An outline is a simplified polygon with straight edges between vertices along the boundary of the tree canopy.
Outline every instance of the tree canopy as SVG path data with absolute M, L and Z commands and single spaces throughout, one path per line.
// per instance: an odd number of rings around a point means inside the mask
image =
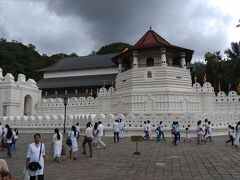
M 222 55 L 220 51 L 214 52 L 209 52 L 205 53 L 205 63 L 196 62 L 193 64 L 192 77 L 197 76 L 198 78 L 198 82 L 202 83 L 205 72 L 207 76 L 207 80 L 211 83 L 214 88 L 216 93 L 219 91 L 219 85 L 220 83 L 221 90 L 226 92 L 227 93 L 231 90 L 237 90 L 237 88 L 240 82 L 240 53 L 239 49 L 240 45 L 240 42 L 236 43 L 232 42 L 234 43 L 231 43 L 231 47 L 224 52 L 227 58 L 223 58 L 223 53 Z
M 132 47 L 132 45 L 126 43 L 120 42 L 115 42 L 117 43 L 112 43 L 108 45 L 102 46 L 96 53 L 96 55 L 99 55 L 113 53 L 120 53 L 126 49 L 127 47 L 128 49 Z

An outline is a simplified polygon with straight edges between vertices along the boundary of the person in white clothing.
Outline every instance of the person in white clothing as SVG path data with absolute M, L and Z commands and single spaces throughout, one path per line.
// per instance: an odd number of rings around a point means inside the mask
M 4 136 L 5 142 L 7 146 L 7 154 L 10 159 L 12 155 L 12 145 L 14 137 L 13 134 L 12 130 L 8 124 L 5 125 L 7 126 L 5 126 L 7 130 L 5 134 L 4 132 Z
M 212 139 L 212 125 L 210 121 L 208 121 L 207 129 L 207 133 L 206 138 L 207 136 L 206 141 L 209 139 L 212 143 L 213 140 Z
M 147 124 L 148 138 L 148 140 L 152 140 L 152 135 L 150 122 L 148 119 Z
M 97 133 L 97 139 L 98 143 L 97 144 L 97 148 L 100 148 L 99 144 L 101 144 L 105 149 L 106 147 L 107 146 L 103 143 L 102 138 L 104 134 L 104 126 L 103 126 L 101 121 L 98 121 L 98 127 L 96 135 Z
M 71 140 L 71 146 L 69 146 L 69 155 L 70 159 L 72 156 L 72 154 L 73 152 L 74 160 L 76 160 L 76 153 L 78 150 L 77 135 L 76 127 L 74 126 L 72 126 L 72 130 L 69 132 L 68 136 Z
M 76 126 L 77 136 L 77 140 L 80 136 L 80 127 L 79 123 L 76 123 L 76 124 L 75 128 Z
M 205 139 L 204 141 L 203 132 L 203 128 L 201 122 L 201 121 L 200 119 L 197 123 L 196 133 L 197 135 L 197 144 L 199 144 L 203 142 L 207 143 L 206 142 Z
M 205 119 L 203 127 L 202 127 L 204 131 L 203 137 L 205 137 L 207 135 L 208 131 L 208 119 Z
M 124 123 L 121 118 L 120 120 L 119 118 L 119 135 L 120 139 L 124 138 L 124 132 L 123 134 L 124 127 Z
M 227 145 L 230 141 L 232 144 L 233 145 L 234 145 L 234 141 L 235 137 L 234 127 L 230 125 L 228 125 L 228 134 L 230 139 L 226 141 L 226 143 Z
M 148 136 L 148 131 L 147 122 L 145 120 L 144 123 L 143 127 L 145 135 L 144 136 L 144 140 L 148 140 L 149 134 Z
M 116 120 L 115 121 L 113 124 L 114 138 L 114 143 L 117 143 L 115 142 L 119 143 L 119 128 L 120 130 L 119 126 L 119 122 L 120 121 Z
M 82 145 L 83 150 L 82 154 L 86 154 L 86 150 L 85 146 L 87 142 L 89 147 L 90 158 L 92 158 L 92 151 L 93 153 L 92 149 L 93 133 L 93 128 L 91 126 L 91 122 L 88 122 L 86 126 L 86 129 L 84 139 Z
M 239 121 L 236 126 L 236 130 L 234 131 L 236 131 L 235 142 L 235 146 L 237 149 L 240 144 L 240 121 Z
M 26 168 L 28 171 L 29 177 L 30 175 L 30 180 L 35 180 L 37 176 L 37 179 L 40 180 L 44 180 L 44 173 L 45 155 L 45 146 L 41 141 L 41 135 L 37 133 L 37 134 L 34 135 L 34 143 L 31 143 L 28 148 L 26 164 Z M 28 167 L 31 165 L 31 162 L 38 162 L 40 165 L 42 167 L 35 171 L 29 170 L 32 168 Z
M 98 141 L 97 140 L 97 136 L 98 126 L 98 122 L 95 122 L 93 129 L 93 146 L 96 146 Z
M 12 146 L 12 150 L 16 150 L 16 143 L 18 139 L 19 133 L 18 134 L 18 130 L 16 127 L 13 132 L 13 139 Z
M 61 157 L 62 147 L 63 135 L 58 131 L 60 130 L 56 128 L 54 131 L 54 134 L 52 138 L 52 145 L 53 153 L 53 157 L 55 161 L 59 162 L 61 161 Z
M 190 138 L 189 129 L 188 126 L 185 130 L 185 135 L 184 142 L 190 142 Z

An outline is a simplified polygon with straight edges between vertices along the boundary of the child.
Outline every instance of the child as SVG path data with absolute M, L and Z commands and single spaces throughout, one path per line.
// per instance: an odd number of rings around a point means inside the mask
M 234 144 L 234 135 L 235 137 L 234 127 L 233 127 L 230 125 L 228 125 L 228 131 L 229 137 L 230 139 L 226 141 L 226 145 L 227 144 L 230 142 L 231 142 L 233 146 Z
M 205 119 L 204 125 L 205 131 L 203 132 L 205 132 L 203 136 L 204 138 L 207 134 L 208 130 L 208 119 Z
M 12 143 L 12 150 L 16 150 L 16 142 L 18 139 L 18 133 L 19 135 L 18 130 L 16 127 L 13 132 L 13 139 L 14 139 Z
M 161 120 L 156 129 L 157 137 L 157 141 L 159 142 L 162 135 L 164 142 L 165 140 L 165 139 L 163 131 L 163 127 L 164 127 L 162 123 L 162 122 Z
M 197 135 L 197 144 L 199 144 L 203 142 L 205 142 L 206 144 L 206 142 L 203 137 L 203 129 L 201 124 L 201 120 L 200 119 L 197 123 L 196 133 Z
M 190 142 L 190 137 L 189 130 L 188 126 L 185 130 L 185 137 L 184 142 L 187 142 L 185 141 Z
M 206 140 L 209 139 L 212 143 L 212 125 L 210 121 L 208 121 L 207 130 L 207 136 Z

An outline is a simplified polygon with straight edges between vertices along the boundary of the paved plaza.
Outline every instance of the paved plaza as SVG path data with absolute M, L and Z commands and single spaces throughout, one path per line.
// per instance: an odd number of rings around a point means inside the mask
M 214 137 L 214 141 L 205 145 L 197 145 L 193 142 L 187 143 L 180 142 L 178 146 L 173 146 L 169 138 L 164 142 L 157 143 L 156 141 L 150 142 L 144 142 L 140 143 L 139 148 L 142 155 L 132 155 L 135 150 L 135 144 L 130 142 L 130 138 L 125 138 L 118 144 L 113 144 L 113 138 L 109 137 L 105 137 L 103 140 L 107 145 L 107 149 L 98 149 L 94 148 L 94 154 L 91 160 L 88 155 L 82 155 L 78 150 L 78 157 L 76 161 L 70 159 L 66 156 L 63 156 L 61 164 L 53 161 L 50 155 L 50 146 L 51 134 L 42 134 L 43 141 L 47 146 L 47 156 L 45 170 L 45 179 L 50 180 L 67 180 L 90 179 L 125 179 L 145 179 L 197 179 L 201 180 L 204 179 L 208 180 L 213 179 L 240 179 L 240 149 L 236 149 L 230 145 L 225 145 L 226 136 Z M 11 172 L 18 179 L 23 179 L 23 171 L 25 164 L 25 160 L 28 144 L 32 142 L 32 134 L 21 134 L 17 146 L 17 151 L 13 152 L 13 157 L 10 159 L 6 158 L 5 152 L 0 151 L 0 157 L 6 159 Z M 78 141 L 82 143 L 82 138 Z

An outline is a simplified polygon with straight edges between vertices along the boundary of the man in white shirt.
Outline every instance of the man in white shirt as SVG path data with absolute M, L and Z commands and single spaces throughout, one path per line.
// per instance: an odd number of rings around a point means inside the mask
M 113 124 L 114 138 L 114 143 L 116 143 L 116 139 L 117 139 L 117 143 L 119 143 L 119 122 L 120 121 L 116 120 L 115 121 Z
M 96 134 L 98 143 L 97 144 L 97 148 L 100 148 L 99 144 L 101 144 L 105 149 L 106 147 L 106 145 L 101 141 L 103 140 L 101 140 L 104 134 L 104 126 L 103 126 L 101 121 L 98 121 L 98 125 L 97 132 Z
M 93 128 L 91 126 L 91 122 L 88 122 L 86 128 L 84 139 L 82 145 L 83 149 L 83 153 L 81 154 L 86 154 L 86 148 L 85 146 L 87 142 L 89 147 L 90 158 L 92 158 L 92 149 L 93 133 Z
M 123 131 L 124 127 L 124 123 L 121 118 L 119 121 L 119 137 L 122 138 L 124 137 Z

